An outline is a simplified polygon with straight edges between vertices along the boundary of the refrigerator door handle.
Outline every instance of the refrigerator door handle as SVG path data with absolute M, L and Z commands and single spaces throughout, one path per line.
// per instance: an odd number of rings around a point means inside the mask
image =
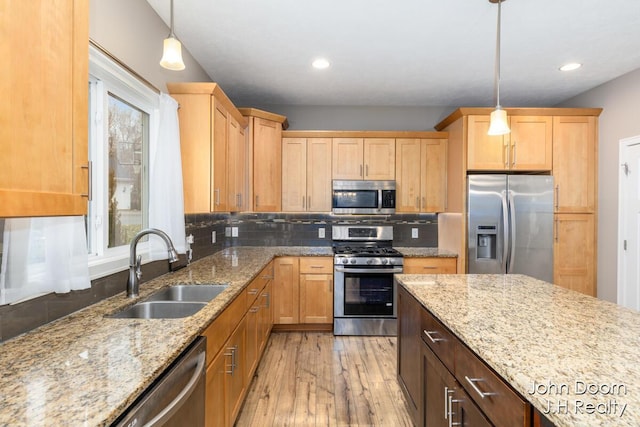
M 515 264 L 516 235 L 515 205 L 514 200 L 513 191 L 509 190 L 508 193 L 508 200 L 510 224 L 510 229 L 509 233 L 511 238 L 510 247 L 510 253 L 508 262 L 508 266 L 507 273 L 513 273 L 513 267 Z
M 506 272 L 507 266 L 507 256 L 509 244 L 509 220 L 508 215 L 507 196 L 504 190 L 501 195 L 502 212 L 503 220 L 503 238 L 502 261 L 502 273 Z

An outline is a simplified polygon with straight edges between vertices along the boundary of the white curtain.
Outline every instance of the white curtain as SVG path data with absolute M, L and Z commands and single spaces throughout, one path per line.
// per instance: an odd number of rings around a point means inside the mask
M 164 231 L 171 239 L 178 253 L 186 254 L 183 189 L 178 116 L 178 103 L 167 94 L 161 93 L 159 101 L 159 118 L 154 135 L 150 142 L 150 161 L 149 226 Z M 166 246 L 159 237 L 151 235 L 150 239 L 151 251 L 151 259 L 155 260 L 168 258 Z
M 0 305 L 15 302 L 25 298 L 53 292 L 60 293 L 89 288 L 91 286 L 88 268 L 86 234 L 84 217 L 46 217 L 44 218 L 13 218 L 4 220 L 2 266 L 0 270 Z

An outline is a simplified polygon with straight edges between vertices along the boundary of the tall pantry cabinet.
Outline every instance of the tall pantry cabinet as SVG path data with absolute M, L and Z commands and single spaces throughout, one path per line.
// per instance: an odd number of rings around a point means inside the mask
M 89 184 L 88 141 L 88 48 L 89 0 L 62 0 L 54 2 L 42 0 L 25 1 L 5 1 L 0 8 L 0 31 L 4 36 L 2 42 L 3 57 L 7 58 L 0 70 L 0 92 L 5 100 L 0 105 L 0 217 L 75 215 L 86 215 Z
M 449 132 L 449 150 L 447 162 L 447 212 L 460 214 L 463 219 L 459 237 L 459 260 L 458 271 L 466 271 L 466 248 L 467 231 L 464 219 L 467 215 L 466 200 L 467 196 L 466 181 L 467 173 L 482 172 L 551 174 L 554 179 L 554 283 L 596 297 L 597 187 L 597 123 L 601 108 L 520 108 L 506 109 L 511 127 L 511 133 L 503 136 L 487 136 L 490 108 L 460 108 L 436 126 L 436 130 Z
M 248 123 L 217 83 L 168 83 L 167 87 L 171 95 L 179 104 L 179 111 L 185 213 L 195 213 L 241 211 L 245 210 L 248 199 L 247 170 L 247 141 L 245 131 Z

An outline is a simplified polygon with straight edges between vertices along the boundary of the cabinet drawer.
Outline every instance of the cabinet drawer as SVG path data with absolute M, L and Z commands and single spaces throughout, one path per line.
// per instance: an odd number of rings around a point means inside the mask
M 457 258 L 429 257 L 422 258 L 414 257 L 412 258 L 404 258 L 403 274 L 453 274 L 457 273 Z
M 243 292 L 207 327 L 203 334 L 207 339 L 207 344 L 206 357 L 207 365 L 211 362 L 246 313 L 246 294 Z
M 455 350 L 455 376 L 463 387 L 494 425 L 523 426 L 528 426 L 530 418 L 530 406 L 471 351 L 464 345 L 458 341 Z
M 252 281 L 245 289 L 244 292 L 246 296 L 246 310 L 248 311 L 253 305 L 259 295 L 269 281 L 273 279 L 273 263 L 269 263 Z
M 428 310 L 421 309 L 421 330 L 420 334 L 423 340 L 434 352 L 448 369 L 453 372 L 454 368 L 454 352 L 456 339 L 445 326 L 440 323 Z
M 299 270 L 300 274 L 333 274 L 333 257 L 301 257 L 299 260 Z

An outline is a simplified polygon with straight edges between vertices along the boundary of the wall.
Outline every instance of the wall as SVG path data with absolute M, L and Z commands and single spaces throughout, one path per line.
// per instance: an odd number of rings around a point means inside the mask
M 598 254 L 597 275 L 598 297 L 613 302 L 617 302 L 618 200 L 619 153 L 619 141 L 624 138 L 640 135 L 640 69 L 634 71 L 561 103 L 558 107 L 603 107 L 599 122 L 598 177 Z
M 450 114 L 456 108 L 443 106 L 437 107 L 384 107 L 346 106 L 306 106 L 284 105 L 255 105 L 254 107 L 286 116 L 290 125 L 288 130 L 397 130 L 430 131 L 439 122 Z
M 166 82 L 189 81 L 212 81 L 183 45 L 182 51 L 186 69 L 182 71 L 171 71 L 160 67 L 159 62 L 162 55 L 163 41 L 169 33 L 169 28 L 145 0 L 90 0 L 90 26 L 89 30 L 90 38 L 162 91 L 167 91 Z M 177 21 L 174 26 L 179 39 L 179 29 Z

